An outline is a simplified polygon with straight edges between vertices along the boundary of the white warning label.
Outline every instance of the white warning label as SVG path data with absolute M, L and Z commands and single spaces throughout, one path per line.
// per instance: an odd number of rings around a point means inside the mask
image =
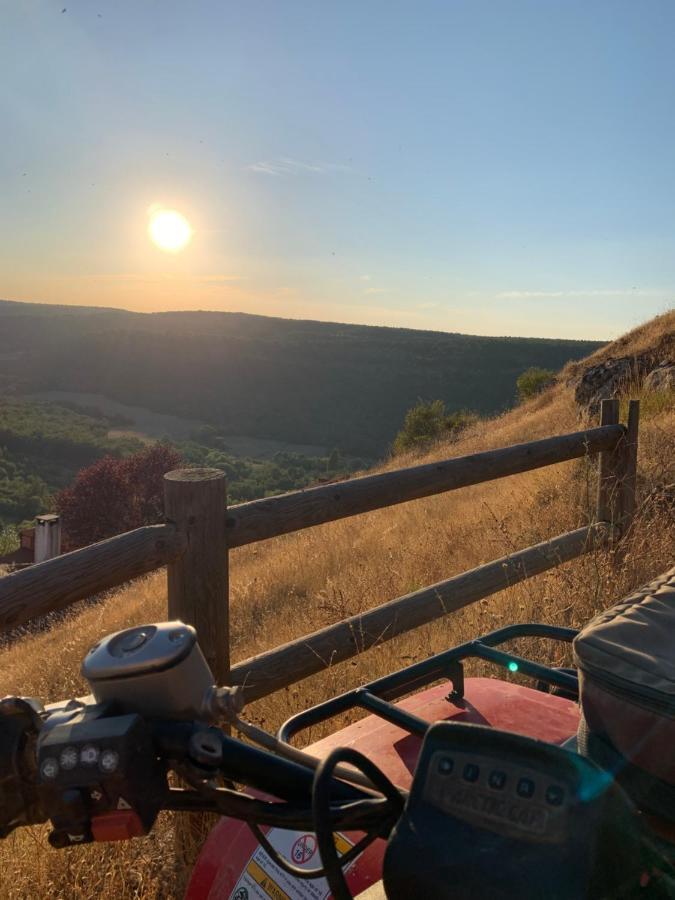
M 230 900 L 292 900 L 326 900 L 330 894 L 326 878 L 306 879 L 296 878 L 282 870 L 268 855 L 262 847 L 258 846 L 252 855 L 230 896 Z M 266 835 L 275 850 L 285 859 L 300 868 L 308 870 L 322 867 L 315 834 L 273 828 Z M 342 835 L 336 833 L 335 840 L 338 852 L 341 856 L 351 848 L 352 843 Z

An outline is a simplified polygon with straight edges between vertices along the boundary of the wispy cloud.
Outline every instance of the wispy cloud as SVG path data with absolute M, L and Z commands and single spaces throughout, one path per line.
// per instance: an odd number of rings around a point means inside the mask
M 364 295 L 382 294 L 387 292 L 387 289 L 382 287 L 370 287 L 363 291 Z
M 442 305 L 438 302 L 425 302 L 421 303 L 417 303 L 415 308 L 421 310 L 430 310 L 439 308 Z
M 566 297 L 605 297 L 628 296 L 660 296 L 662 292 L 651 290 L 634 288 L 627 289 L 588 289 L 545 291 L 547 290 L 515 290 L 499 292 L 496 296 L 501 299 L 559 298 Z
M 367 274 L 365 274 L 360 276 L 360 280 L 365 281 L 367 282 L 371 280 L 371 276 Z
M 287 157 L 282 157 L 271 160 L 258 161 L 245 166 L 246 170 L 256 173 L 273 176 L 287 176 L 307 174 L 321 174 L 335 172 L 344 172 L 351 171 L 351 167 L 346 165 L 325 162 L 315 163 L 299 160 Z

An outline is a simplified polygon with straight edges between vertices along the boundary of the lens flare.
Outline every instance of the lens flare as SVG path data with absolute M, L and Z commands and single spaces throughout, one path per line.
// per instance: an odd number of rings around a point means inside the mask
M 150 237 L 157 247 L 166 252 L 175 253 L 184 249 L 191 240 L 193 232 L 189 222 L 182 214 L 175 210 L 153 208 L 150 214 L 150 220 L 148 228 Z

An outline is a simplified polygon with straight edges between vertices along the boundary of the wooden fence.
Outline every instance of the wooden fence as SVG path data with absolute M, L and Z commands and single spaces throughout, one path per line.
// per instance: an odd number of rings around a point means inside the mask
M 620 424 L 618 400 L 603 400 L 599 427 L 467 456 L 329 484 L 227 508 L 225 475 L 216 469 L 183 469 L 165 475 L 165 524 L 143 527 L 0 578 L 0 628 L 10 629 L 166 565 L 168 574 L 168 618 L 180 618 L 196 627 L 202 647 L 219 683 L 242 684 L 249 702 L 320 671 L 327 664 L 346 660 L 360 652 L 608 543 L 627 528 L 634 514 L 639 408 L 639 401 L 629 401 L 627 425 Z M 230 667 L 229 648 L 228 550 L 234 548 L 331 521 L 590 455 L 599 454 L 597 514 L 593 523 L 391 601 Z

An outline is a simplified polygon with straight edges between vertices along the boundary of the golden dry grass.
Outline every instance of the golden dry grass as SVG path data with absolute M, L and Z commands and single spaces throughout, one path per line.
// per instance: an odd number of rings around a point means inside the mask
M 589 521 L 594 509 L 595 461 L 581 460 L 338 522 L 234 551 L 231 559 L 232 657 L 240 660 L 349 615 Z M 295 711 L 356 684 L 511 621 L 537 620 L 579 625 L 620 596 L 672 565 L 675 540 L 672 516 L 653 493 L 657 485 L 675 480 L 675 409 L 672 396 L 642 422 L 639 460 L 641 504 L 635 526 L 619 554 L 599 551 L 512 588 L 456 614 L 375 649 L 249 707 L 248 716 L 271 730 Z M 0 844 L 0 898 L 179 897 L 184 889 L 186 869 L 175 861 L 171 816 L 165 815 L 151 836 L 126 844 L 53 851 L 47 845 L 45 828 L 26 829 Z M 165 618 L 166 594 L 164 573 L 157 573 L 92 606 L 81 605 L 49 631 L 27 636 L 0 651 L 0 693 L 32 694 L 51 700 L 84 692 L 78 669 L 83 653 L 100 635 L 129 625 Z M 480 421 L 451 446 L 440 444 L 422 458 L 399 457 L 385 468 L 464 454 L 576 429 L 579 425 L 570 390 L 561 382 L 542 396 L 494 420 Z M 622 354 L 660 343 L 675 330 L 675 314 L 668 314 L 643 327 L 620 345 Z

